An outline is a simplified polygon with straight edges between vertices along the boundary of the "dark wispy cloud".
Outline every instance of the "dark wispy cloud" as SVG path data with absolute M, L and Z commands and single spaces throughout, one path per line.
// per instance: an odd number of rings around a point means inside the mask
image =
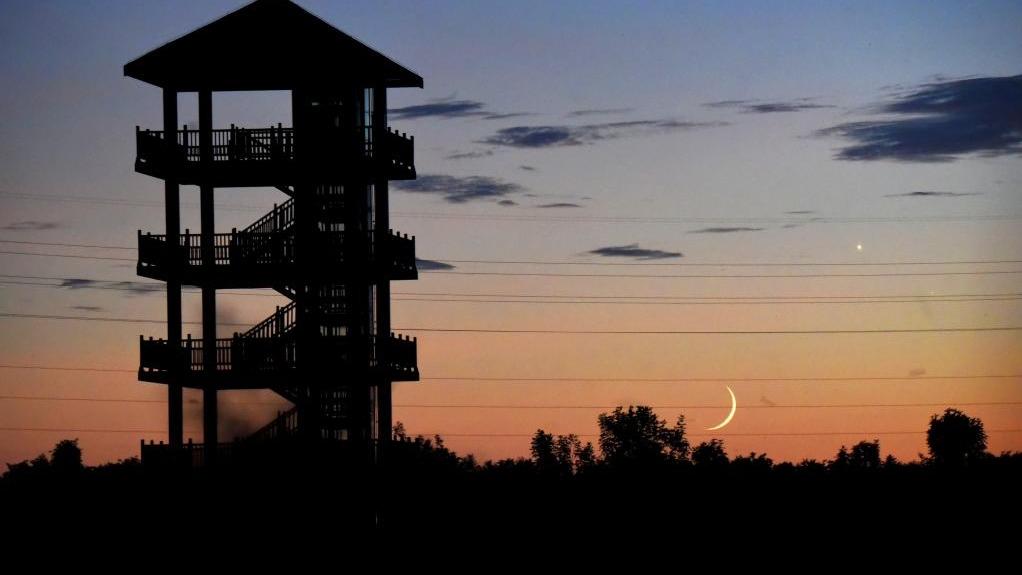
M 527 165 L 521 165 L 520 164 L 519 169 L 526 171 L 531 171 L 529 172 L 537 171 L 537 168 Z
M 477 176 L 461 177 L 438 174 L 421 175 L 415 180 L 400 181 L 393 184 L 399 190 L 410 193 L 420 193 L 440 195 L 447 201 L 451 203 L 463 203 L 474 200 L 499 199 L 512 194 L 524 192 L 525 188 L 518 184 L 487 176 Z
M 475 151 L 461 152 L 455 152 L 446 156 L 445 159 L 451 160 L 474 159 L 491 156 L 494 154 L 493 150 L 473 150 Z
M 912 162 L 950 162 L 963 155 L 975 153 L 987 156 L 1022 155 L 1022 75 L 1010 77 L 987 77 L 953 80 L 941 80 L 919 86 L 873 108 L 875 113 L 895 116 L 882 119 L 844 123 L 818 131 L 817 135 L 842 137 L 852 143 L 838 151 L 836 158 L 842 160 L 888 160 Z
M 388 116 L 393 119 L 402 120 L 429 117 L 453 118 L 485 115 L 484 104 L 478 101 L 468 100 L 444 99 L 440 100 L 434 100 L 426 104 L 388 109 Z
M 117 282 L 106 282 L 112 289 L 124 290 L 139 295 L 151 294 L 163 291 L 163 288 L 158 284 L 127 281 L 121 281 Z
M 538 148 L 581 145 L 621 137 L 689 130 L 727 125 L 723 122 L 690 122 L 670 119 L 611 122 L 580 125 L 516 126 L 498 130 L 495 134 L 483 140 L 482 143 L 498 146 L 506 146 L 520 148 Z
M 654 249 L 641 248 L 638 243 L 619 246 L 608 246 L 595 249 L 586 253 L 607 257 L 628 258 L 643 260 L 647 260 L 677 258 L 683 257 L 683 253 L 666 251 Z
M 533 116 L 537 114 L 529 112 L 512 112 L 510 113 L 487 113 L 480 116 L 483 120 L 497 120 Z
M 59 285 L 71 289 L 75 289 L 92 288 L 101 283 L 94 280 L 73 278 L 64 278 Z
M 833 105 L 814 103 L 811 98 L 801 98 L 796 100 L 786 101 L 739 100 L 725 100 L 706 103 L 702 106 L 713 108 L 730 108 L 737 109 L 744 113 L 787 113 L 826 108 L 835 108 Z
M 576 203 L 568 202 L 556 202 L 534 206 L 540 208 L 580 208 L 584 206 Z
M 629 113 L 635 110 L 632 108 L 606 108 L 604 109 L 582 109 L 573 111 L 567 114 L 568 117 L 579 117 L 599 115 L 608 115 Z
M 387 111 L 390 118 L 400 120 L 408 120 L 431 117 L 447 119 L 473 117 L 488 120 L 497 120 L 527 116 L 532 114 L 525 112 L 498 113 L 487 110 L 483 102 L 472 100 L 446 98 L 431 101 L 425 104 L 396 108 Z
M 0 229 L 8 231 L 40 231 L 56 229 L 62 226 L 58 222 L 48 221 L 37 221 L 29 220 L 9 223 L 1 228 Z
M 765 228 L 745 227 L 708 227 L 690 231 L 687 233 L 715 233 L 719 234 L 728 233 L 749 232 L 756 231 L 761 231 Z
M 888 194 L 884 197 L 912 197 L 916 198 L 923 197 L 958 197 L 982 195 L 978 192 L 959 192 L 937 191 L 914 191 L 912 192 L 894 194 Z
M 88 279 L 74 278 L 63 278 L 58 286 L 73 290 L 82 289 L 108 289 L 126 291 L 137 295 L 141 295 L 155 293 L 162 291 L 161 285 L 154 283 L 148 283 L 128 281 L 100 281 Z
M 815 109 L 832 108 L 836 106 L 803 102 L 771 102 L 767 103 L 752 104 L 747 106 L 742 111 L 746 113 L 785 113 L 796 112 Z
M 443 262 L 425 259 L 416 258 L 416 266 L 418 270 L 422 271 L 453 270 L 456 266 Z
M 784 212 L 787 214 L 794 215 L 808 215 L 815 214 L 815 211 L 811 210 L 793 210 L 792 211 L 788 211 Z
M 102 306 L 84 305 L 75 305 L 70 307 L 70 309 L 92 312 L 96 312 L 105 310 Z
M 516 201 L 508 199 L 503 199 L 499 201 L 498 200 L 498 205 L 505 206 L 515 206 L 520 205 Z
M 703 104 L 704 107 L 717 108 L 729 108 L 740 107 L 755 102 L 755 100 L 722 100 L 720 101 L 708 102 Z

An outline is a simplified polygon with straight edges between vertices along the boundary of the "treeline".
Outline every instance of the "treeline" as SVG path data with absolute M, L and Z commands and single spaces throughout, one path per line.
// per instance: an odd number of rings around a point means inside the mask
M 554 435 L 539 428 L 531 439 L 530 457 L 478 463 L 472 456 L 462 457 L 446 448 L 442 437 L 410 437 L 399 422 L 395 429 L 394 439 L 399 462 L 430 469 L 495 476 L 566 478 L 590 475 L 697 473 L 738 477 L 747 476 L 761 478 L 765 475 L 820 477 L 825 475 L 858 474 L 873 472 L 948 472 L 989 467 L 1022 465 L 1022 453 L 990 454 L 987 449 L 987 436 L 981 421 L 953 408 L 932 416 L 927 431 L 928 455 L 921 454 L 918 461 L 900 462 L 892 454 L 882 458 L 879 439 L 865 440 L 840 448 L 831 460 L 805 459 L 799 462 L 775 462 L 765 453 L 752 453 L 730 457 L 723 439 L 712 439 L 693 446 L 687 438 L 684 414 L 672 424 L 658 418 L 652 408 L 645 406 L 630 406 L 599 415 L 599 438 L 596 446 L 573 435 Z
M 79 516 L 108 512 L 112 504 L 141 525 L 150 525 L 158 518 L 188 513 L 197 529 L 227 521 L 234 525 L 290 526 L 299 530 L 324 522 L 326 532 L 387 528 L 410 533 L 442 527 L 452 530 L 559 528 L 587 532 L 595 526 L 642 530 L 666 522 L 685 533 L 711 533 L 713 529 L 774 529 L 779 522 L 807 529 L 881 525 L 891 530 L 947 521 L 949 517 L 986 510 L 1019 510 L 1022 453 L 989 454 L 982 422 L 952 408 L 931 417 L 927 431 L 928 453 L 909 463 L 882 456 L 880 441 L 871 438 L 839 449 L 832 459 L 777 463 L 764 452 L 730 456 L 722 439 L 691 444 L 683 415 L 669 424 L 647 406 L 618 408 L 598 416 L 599 436 L 594 445 L 573 435 L 555 435 L 540 429 L 532 436 L 530 457 L 481 462 L 451 451 L 440 437 L 409 436 L 399 423 L 378 467 L 352 465 L 337 445 L 269 444 L 255 451 L 260 457 L 232 460 L 212 470 L 152 468 L 135 458 L 95 467 L 84 466 L 76 439 L 60 441 L 49 454 L 9 466 L 0 481 L 0 498 L 7 506 L 28 504 L 30 516 L 40 516 L 32 507 L 43 503 L 63 510 L 85 504 L 91 507 Z

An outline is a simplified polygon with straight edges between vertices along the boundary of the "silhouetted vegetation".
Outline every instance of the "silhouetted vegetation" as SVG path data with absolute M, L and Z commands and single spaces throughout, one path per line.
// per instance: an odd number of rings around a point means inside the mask
M 472 456 L 458 456 L 438 437 L 409 436 L 400 422 L 396 425 L 382 465 L 372 468 L 353 464 L 348 448 L 329 443 L 316 446 L 284 442 L 253 451 L 240 451 L 217 470 L 144 465 L 136 458 L 94 467 L 84 466 L 77 440 L 61 440 L 48 454 L 10 465 L 0 481 L 0 493 L 6 501 L 32 501 L 21 494 L 43 493 L 96 501 L 113 497 L 126 501 L 159 492 L 158 505 L 195 507 L 207 497 L 216 497 L 215 509 L 261 520 L 250 502 L 269 493 L 286 493 L 291 510 L 298 501 L 303 512 L 332 513 L 347 519 L 332 523 L 334 529 L 394 526 L 406 529 L 496 527 L 560 527 L 594 528 L 598 525 L 653 524 L 681 516 L 705 526 L 721 525 L 729 517 L 803 516 L 817 522 L 850 524 L 874 521 L 889 509 L 898 509 L 899 521 L 923 521 L 928 514 L 966 512 L 978 495 L 1018 503 L 1016 484 L 1022 476 L 1022 453 L 988 454 L 982 423 L 953 408 L 931 418 L 927 438 L 930 454 L 918 461 L 902 462 L 882 454 L 880 440 L 866 440 L 839 449 L 832 459 L 777 463 L 763 452 L 729 457 L 723 439 L 707 440 L 690 449 L 683 416 L 670 425 L 644 405 L 600 414 L 598 448 L 574 435 L 555 435 L 540 429 L 531 438 L 530 457 L 478 463 Z M 366 494 L 354 505 L 340 494 L 353 490 Z

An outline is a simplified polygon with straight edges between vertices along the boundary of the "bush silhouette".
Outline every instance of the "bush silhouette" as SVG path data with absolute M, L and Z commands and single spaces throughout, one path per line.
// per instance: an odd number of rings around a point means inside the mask
M 977 418 L 972 418 L 957 409 L 947 408 L 942 415 L 932 415 L 927 433 L 927 442 L 929 449 L 931 462 L 937 466 L 958 467 L 973 464 L 987 456 L 987 437 L 981 421 Z

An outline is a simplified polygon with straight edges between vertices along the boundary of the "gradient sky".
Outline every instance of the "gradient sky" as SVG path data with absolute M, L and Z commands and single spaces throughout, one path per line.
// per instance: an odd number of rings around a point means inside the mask
M 302 6 L 422 75 L 427 88 L 390 91 L 391 126 L 416 136 L 417 183 L 392 187 L 392 224 L 417 238 L 418 257 L 450 263 L 454 271 L 602 275 L 592 277 L 420 274 L 420 281 L 394 284 L 395 294 L 494 294 L 487 302 L 416 301 L 440 296 L 395 295 L 394 327 L 628 331 L 774 331 L 1022 327 L 1019 296 L 971 297 L 985 301 L 927 301 L 944 294 L 1019 294 L 1022 245 L 1022 5 L 1016 2 L 641 2 L 305 2 Z M 595 434 L 597 414 L 616 405 L 648 404 L 669 421 L 684 411 L 693 439 L 727 415 L 729 384 L 740 404 L 733 422 L 718 433 L 730 455 L 765 451 L 776 460 L 822 459 L 862 439 L 880 439 L 882 453 L 913 460 L 924 448 L 928 417 L 951 405 L 985 421 L 991 452 L 1022 449 L 1021 377 L 934 380 L 935 376 L 1022 375 L 1022 332 L 1010 331 L 842 334 L 500 334 L 403 331 L 419 336 L 420 383 L 395 385 L 395 417 L 412 433 L 441 433 L 454 450 L 484 459 L 527 455 L 532 432 Z M 0 250 L 122 259 L 85 259 L 0 253 L 0 313 L 163 319 L 162 294 L 136 293 L 132 249 L 78 248 L 10 242 L 134 246 L 136 229 L 163 233 L 162 182 L 133 172 L 135 126 L 160 128 L 159 90 L 121 75 L 124 63 L 245 4 L 240 1 L 3 1 L 0 16 Z M 79 437 L 89 464 L 137 455 L 139 439 L 165 439 L 165 388 L 135 381 L 139 334 L 165 336 L 160 325 L 0 317 L 0 364 L 103 368 L 128 371 L 90 372 L 0 368 L 0 463 L 31 458 L 65 437 Z M 214 124 L 256 127 L 290 121 L 289 97 L 281 93 L 215 95 Z M 217 228 L 244 227 L 285 197 L 273 190 L 217 189 Z M 222 409 L 226 436 L 258 427 L 284 406 L 270 393 L 230 392 Z M 252 325 L 267 315 L 282 297 L 219 295 L 220 321 Z M 864 266 L 691 266 L 695 264 L 774 263 L 805 264 L 1008 261 L 1010 263 Z M 603 275 L 838 275 L 842 277 L 740 278 L 601 277 Z M 198 230 L 197 187 L 183 187 L 183 225 Z M 200 396 L 187 403 L 186 436 L 201 438 Z M 181 96 L 181 122 L 198 123 L 194 93 Z M 612 378 L 620 381 L 490 381 L 471 378 Z M 642 379 L 806 378 L 802 381 L 641 381 Z M 532 261 L 647 265 L 493 264 L 449 260 Z M 139 403 L 24 399 L 14 397 L 137 399 Z M 199 319 L 199 297 L 185 295 L 185 321 Z M 869 296 L 901 296 L 889 302 L 825 303 Z M 631 296 L 576 303 L 581 296 Z M 766 304 L 725 298 L 775 298 Z

